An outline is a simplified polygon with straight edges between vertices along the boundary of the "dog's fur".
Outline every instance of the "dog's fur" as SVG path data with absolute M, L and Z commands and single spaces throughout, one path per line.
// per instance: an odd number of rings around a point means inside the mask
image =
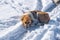
M 30 26 L 33 22 L 34 20 L 38 20 L 39 22 L 44 24 L 48 23 L 50 19 L 48 13 L 36 10 L 27 12 L 25 14 L 24 13 L 21 19 L 22 22 L 24 27 L 26 28 Z
M 37 12 L 38 16 L 38 19 L 40 23 L 44 23 L 47 24 L 48 23 L 50 19 L 48 13 L 44 12 Z

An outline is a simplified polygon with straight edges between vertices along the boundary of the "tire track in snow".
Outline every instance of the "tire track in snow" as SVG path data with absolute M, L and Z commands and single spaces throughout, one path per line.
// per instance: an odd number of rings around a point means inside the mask
M 16 25 L 10 27 L 4 30 L 0 31 L 0 38 L 1 38 L 7 35 L 7 37 L 11 34 L 12 35 L 12 34 L 15 35 L 15 33 L 17 33 L 18 29 L 23 32 L 20 32 L 20 34 L 26 31 L 24 28 L 21 30 L 20 24 L 21 25 L 21 22 L 18 23 Z M 14 30 L 16 30 L 14 31 Z M 5 33 L 3 34 L 3 33 Z M 19 32 L 18 32 L 19 33 Z M 7 35 L 8 34 L 8 35 Z
M 35 29 L 37 30 L 30 32 L 32 33 L 25 34 L 28 36 L 25 36 L 23 40 L 36 40 L 33 38 L 36 38 L 39 34 L 41 36 L 40 39 L 42 38 L 45 33 L 46 33 L 49 28 L 48 29 L 44 29 L 44 30 L 40 28 L 39 29 Z M 48 28 L 48 25 L 47 26 Z M 39 31 L 38 32 L 38 30 L 39 30 Z
M 48 14 L 50 14 L 50 18 L 53 19 L 60 15 L 59 10 L 60 12 L 59 6 L 60 8 L 60 5 L 58 5 L 53 11 Z M 57 11 L 57 9 L 58 9 L 58 10 Z

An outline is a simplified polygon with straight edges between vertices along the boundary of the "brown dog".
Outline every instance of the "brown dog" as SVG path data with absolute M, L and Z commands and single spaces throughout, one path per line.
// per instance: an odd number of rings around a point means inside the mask
M 21 19 L 22 22 L 24 27 L 26 28 L 30 26 L 33 22 L 33 21 L 38 20 L 40 24 L 41 23 L 44 24 L 48 23 L 50 19 L 48 13 L 36 10 L 27 12 L 25 14 L 24 13 Z

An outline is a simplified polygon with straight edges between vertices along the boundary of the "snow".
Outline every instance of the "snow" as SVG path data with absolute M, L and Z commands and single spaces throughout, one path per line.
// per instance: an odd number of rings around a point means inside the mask
M 0 40 L 60 40 L 60 5 L 56 6 L 53 2 L 52 4 L 52 0 L 0 0 Z M 50 19 L 49 23 L 44 25 L 44 26 L 37 25 L 35 26 L 30 27 L 32 28 L 25 29 L 23 26 L 21 21 L 20 20 L 20 19 L 24 12 L 30 11 L 31 10 L 39 10 L 44 11 L 48 13 L 49 13 Z M 51 10 L 50 11 L 50 9 L 51 9 Z

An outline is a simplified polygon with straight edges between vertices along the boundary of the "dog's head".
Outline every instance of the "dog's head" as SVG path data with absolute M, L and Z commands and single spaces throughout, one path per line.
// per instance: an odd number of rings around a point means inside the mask
M 24 15 L 23 15 L 21 19 L 22 22 L 24 27 L 26 28 L 31 25 L 31 19 L 28 14 Z

